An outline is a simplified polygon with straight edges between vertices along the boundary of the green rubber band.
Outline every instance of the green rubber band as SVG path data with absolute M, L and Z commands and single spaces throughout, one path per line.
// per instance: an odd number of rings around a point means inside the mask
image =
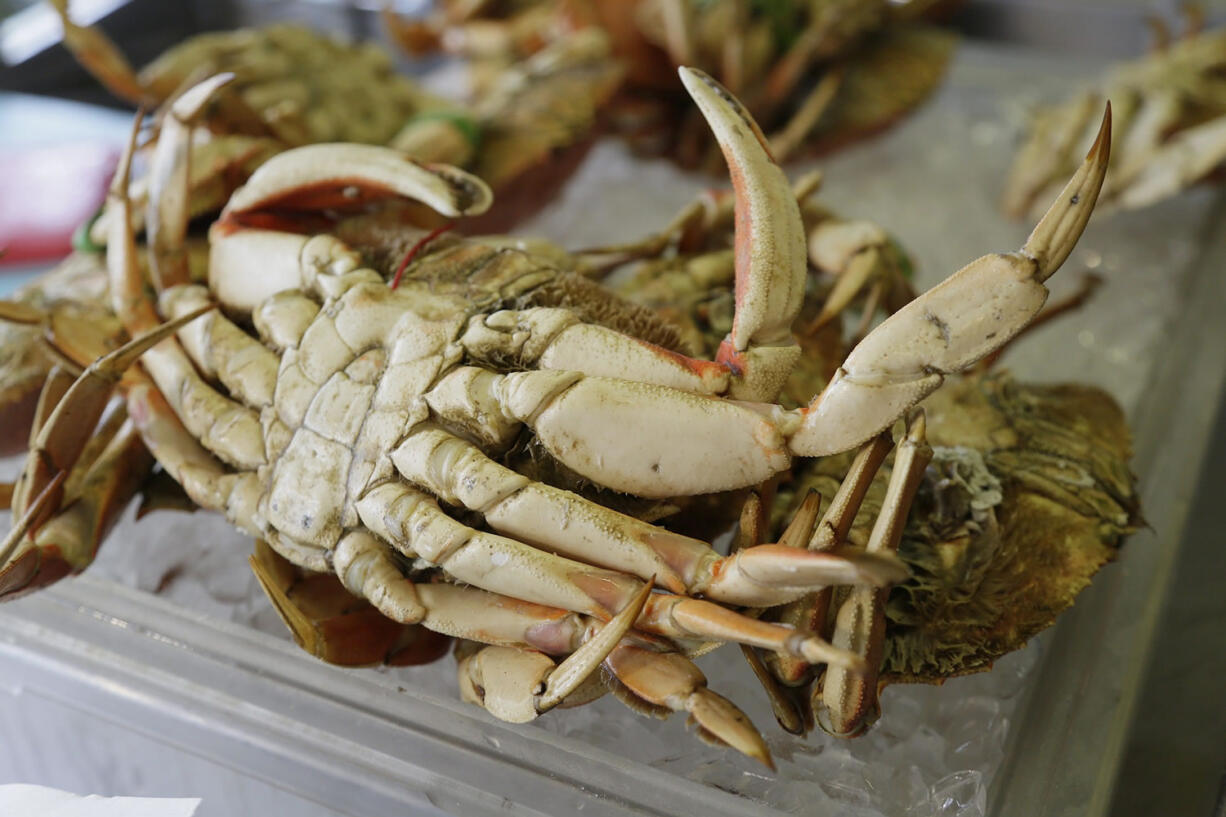
M 105 251 L 105 246 L 95 243 L 90 236 L 93 226 L 102 215 L 104 208 L 100 206 L 93 216 L 78 226 L 74 231 L 71 238 L 71 247 L 78 252 L 99 253 Z
M 414 115 L 406 122 L 406 127 L 419 122 L 440 121 L 448 122 L 458 129 L 474 150 L 480 149 L 481 135 L 481 128 L 470 117 L 460 112 L 443 109 L 436 109 L 421 112 Z

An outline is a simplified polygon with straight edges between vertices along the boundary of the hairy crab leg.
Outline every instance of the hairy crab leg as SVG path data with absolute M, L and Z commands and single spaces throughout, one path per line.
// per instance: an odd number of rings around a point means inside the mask
M 870 672 L 852 675 L 835 665 L 828 666 L 819 689 L 815 688 L 813 704 L 818 722 L 825 731 L 837 736 L 852 736 L 862 733 L 880 713 L 877 695 L 877 676 L 883 656 L 885 633 L 885 603 L 889 591 L 852 588 L 836 614 L 833 639 L 835 643 L 864 657 Z M 896 552 L 901 538 L 908 511 L 932 452 L 926 441 L 924 414 L 920 411 L 909 421 L 905 438 L 900 444 L 880 514 L 874 524 L 866 549 L 870 552 Z

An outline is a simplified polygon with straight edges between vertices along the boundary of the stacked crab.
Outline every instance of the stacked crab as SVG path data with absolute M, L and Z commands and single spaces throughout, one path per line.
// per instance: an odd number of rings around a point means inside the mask
M 613 123 L 638 152 L 667 156 L 683 165 L 719 172 L 718 154 L 701 119 L 688 104 L 674 73 L 679 66 L 695 66 L 712 74 L 741 99 L 770 136 L 771 151 L 777 160 L 828 150 L 887 127 L 921 104 L 939 84 L 953 48 L 953 35 L 917 21 L 947 5 L 949 0 L 809 0 L 805 2 L 759 2 L 755 0 L 604 0 L 592 3 L 555 2 L 477 2 L 441 0 L 426 19 L 404 20 L 386 12 L 388 31 L 412 55 L 442 49 L 461 56 L 470 64 L 475 85 L 489 82 L 510 64 L 581 27 L 607 31 L 626 76 L 613 110 Z
M 1108 98 L 1114 104 L 1118 123 L 1113 140 L 1114 163 L 1103 193 L 1104 205 L 1129 209 L 1143 208 L 1170 197 L 1199 182 L 1220 175 L 1226 160 L 1226 96 L 1222 91 L 1222 76 L 1226 69 L 1226 29 L 1202 31 L 1203 20 L 1192 11 L 1186 33 L 1173 41 L 1166 26 L 1157 19 L 1153 20 L 1159 41 L 1153 52 L 1137 60 L 1114 67 L 1100 81 L 1065 102 L 1040 107 L 1034 112 L 1026 140 L 1018 153 L 1006 185 L 1002 206 L 1009 215 L 1019 218 L 1030 214 L 1057 185 L 1063 173 L 1075 164 L 1078 149 L 1092 140 L 1094 113 Z
M 691 357 L 674 325 L 592 281 L 614 256 L 643 257 L 662 241 L 574 257 L 542 243 L 440 236 L 422 206 L 448 219 L 480 215 L 492 202 L 486 183 L 452 166 L 415 162 L 394 149 L 352 144 L 308 145 L 279 152 L 251 174 L 210 229 L 207 286 L 194 285 L 184 257 L 187 210 L 173 207 L 148 219 L 157 303 L 150 302 L 133 236 L 129 148 L 110 194 L 106 258 L 110 305 L 132 340 L 87 366 L 78 378 L 54 373 L 42 391 L 28 465 L 11 498 L 19 521 L 0 549 L 0 591 L 16 595 L 86 566 L 116 509 L 148 470 L 146 449 L 197 505 L 218 511 L 263 542 L 252 565 L 298 639 L 326 657 L 356 662 L 426 654 L 420 628 L 461 639 L 460 689 L 499 717 L 525 721 L 554 706 L 588 700 L 611 684 L 654 707 L 689 712 L 706 735 L 770 764 L 765 742 L 736 706 L 709 689 L 690 657 L 727 640 L 765 651 L 795 678 L 824 665 L 819 716 L 831 731 L 852 735 L 871 720 L 885 639 L 887 587 L 908 577 L 895 551 L 930 455 L 919 400 L 1021 331 L 1044 305 L 1044 281 L 1066 258 L 1089 217 L 1105 171 L 1110 123 L 1021 251 L 979 258 L 915 301 L 892 297 L 889 244 L 856 241 L 842 264 L 843 304 L 861 284 L 898 309 L 840 360 L 822 391 L 796 409 L 779 403 L 802 355 L 792 330 L 806 302 L 809 243 L 820 258 L 865 231 L 802 213 L 754 120 L 730 93 L 700 71 L 682 69 L 682 80 L 710 125 L 733 171 L 734 199 L 687 211 L 674 225 L 683 234 L 706 211 L 715 222 L 735 213 L 735 247 L 715 253 L 735 280 L 735 315 L 712 360 Z M 821 522 L 816 495 L 804 495 L 776 544 L 765 544 L 767 486 L 800 463 L 861 447 Z M 649 521 L 755 488 L 741 512 L 740 550 L 722 557 L 704 540 Z M 904 416 L 906 427 L 866 546 L 848 545 L 856 514 Z M 226 86 L 216 77 L 189 88 L 175 103 L 176 117 L 187 122 Z M 361 644 L 334 646 L 337 618 L 387 621 Z M 190 130 L 162 128 L 158 150 L 173 158 L 189 152 Z M 845 586 L 828 640 L 821 590 Z M 818 332 L 841 310 L 837 299 L 809 321 Z M 107 409 L 117 383 L 127 409 Z M 337 585 L 360 601 L 334 604 Z

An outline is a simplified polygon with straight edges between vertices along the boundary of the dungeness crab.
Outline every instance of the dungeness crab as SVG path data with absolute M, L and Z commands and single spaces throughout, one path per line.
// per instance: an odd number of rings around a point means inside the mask
M 409 198 L 452 218 L 479 212 L 491 203 L 483 182 L 451 166 L 420 164 L 382 146 L 316 145 L 285 151 L 262 165 L 232 197 L 210 233 L 208 288 L 163 276 L 159 304 L 151 304 L 134 254 L 128 193 L 131 145 L 115 179 L 107 254 L 112 304 L 133 340 L 94 363 L 66 390 L 58 379 L 44 393 L 33 449 L 13 497 L 18 523 L 0 548 L 0 590 L 12 594 L 48 583 L 88 562 L 69 562 L 54 534 L 70 519 L 89 521 L 78 500 L 83 482 L 123 480 L 116 463 L 136 463 L 140 441 L 198 505 L 220 511 L 302 571 L 330 575 L 389 619 L 486 644 L 466 654 L 461 677 L 467 695 L 501 717 L 519 720 L 592 693 L 588 680 L 601 665 L 640 701 L 692 714 L 706 734 L 770 763 L 763 739 L 732 704 L 711 691 L 687 657 L 714 642 L 734 641 L 828 668 L 826 690 L 872 687 L 886 587 L 907 575 L 894 552 L 928 452 L 919 400 L 1021 331 L 1044 304 L 1044 282 L 1065 260 L 1090 217 L 1108 159 L 1109 115 L 1091 152 L 1019 252 L 982 256 L 866 334 L 811 403 L 793 410 L 775 403 L 801 352 L 791 332 L 807 287 L 806 236 L 794 195 L 751 117 L 733 96 L 701 71 L 682 69 L 682 80 L 707 118 L 728 159 L 735 191 L 735 318 L 713 361 L 657 346 L 670 335 L 657 317 L 574 273 L 568 255 L 542 244 L 449 237 L 413 224 Z M 800 458 L 829 456 L 877 440 L 905 414 L 908 428 L 868 547 L 805 548 L 818 508 L 807 500 L 777 544 L 752 543 L 724 558 L 703 542 L 614 509 L 605 497 L 681 500 L 767 484 Z M 735 609 L 776 607 L 832 585 L 851 585 L 857 613 L 839 617 L 832 639 Z M 131 422 L 103 414 L 113 386 L 121 380 Z M 529 477 L 526 462 L 544 460 L 559 485 Z M 839 692 L 840 711 L 855 719 L 860 700 Z M 206 96 L 220 85 L 208 80 L 183 96 Z M 274 592 L 280 586 L 265 562 L 263 579 Z

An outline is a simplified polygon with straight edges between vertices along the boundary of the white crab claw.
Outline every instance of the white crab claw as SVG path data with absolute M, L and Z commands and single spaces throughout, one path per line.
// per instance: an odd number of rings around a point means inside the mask
M 1068 256 L 1088 221 L 1104 179 L 1110 151 L 1110 110 L 1108 106 L 1098 137 L 1085 160 L 1018 252 L 984 256 L 970 263 L 887 319 L 855 347 L 822 393 L 801 412 L 801 426 L 789 439 L 792 452 L 807 456 L 824 456 L 853 448 L 885 429 L 913 405 L 937 388 L 947 374 L 962 370 L 1003 345 L 1026 326 L 1043 306 L 1049 292 L 1042 282 L 1052 275 Z
M 232 197 L 223 212 L 223 217 L 273 207 L 311 209 L 361 204 L 367 201 L 395 196 L 418 200 L 445 216 L 454 217 L 480 214 L 488 209 L 494 199 L 489 187 L 479 178 L 452 166 L 419 163 L 394 150 L 376 145 L 337 143 L 308 145 L 281 153 L 264 163 Z

